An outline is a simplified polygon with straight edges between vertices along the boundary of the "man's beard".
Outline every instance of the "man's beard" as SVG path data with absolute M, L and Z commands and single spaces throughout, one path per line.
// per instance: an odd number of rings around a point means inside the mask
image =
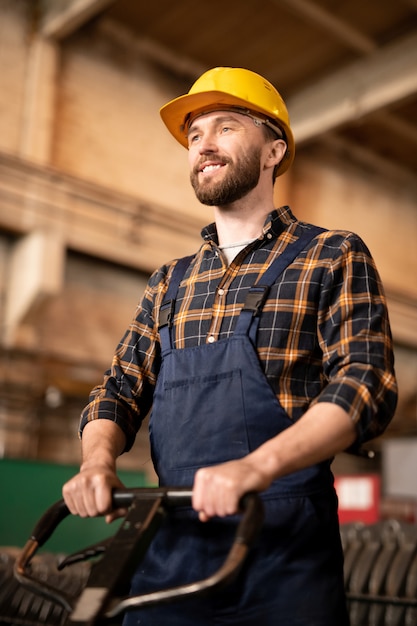
M 190 180 L 197 198 L 201 203 L 210 206 L 224 206 L 239 200 L 256 187 L 259 181 L 260 173 L 260 163 L 261 149 L 258 147 L 252 149 L 251 153 L 245 155 L 238 161 L 234 164 L 228 159 L 216 159 L 223 164 L 227 163 L 229 171 L 222 180 L 218 182 L 208 181 L 199 182 L 199 172 L 201 168 L 201 162 L 197 167 L 193 169 L 190 175 Z M 214 158 L 206 158 L 207 161 L 213 162 Z

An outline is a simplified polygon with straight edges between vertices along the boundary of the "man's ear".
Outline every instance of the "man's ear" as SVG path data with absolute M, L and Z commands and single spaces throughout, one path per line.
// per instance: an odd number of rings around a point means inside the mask
M 283 159 L 287 149 L 287 145 L 285 141 L 281 139 L 277 139 L 269 143 L 268 147 L 269 151 L 267 156 L 268 164 L 274 166 L 278 165 Z

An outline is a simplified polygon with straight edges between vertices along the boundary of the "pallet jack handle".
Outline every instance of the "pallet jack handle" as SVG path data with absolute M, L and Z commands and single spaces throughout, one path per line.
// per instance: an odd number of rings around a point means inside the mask
M 236 576 L 263 522 L 263 503 L 257 494 L 245 494 L 240 503 L 241 518 L 237 527 L 233 543 L 223 564 L 216 572 L 207 578 L 194 583 L 141 595 L 124 597 L 129 580 L 170 508 L 191 506 L 192 490 L 188 488 L 135 488 L 115 490 L 113 494 L 113 508 L 127 508 L 128 512 L 118 531 L 107 545 L 102 558 L 92 569 L 87 585 L 73 607 L 73 601 L 44 582 L 36 579 L 29 573 L 29 564 L 36 552 L 49 538 L 59 524 L 70 514 L 63 500 L 58 501 L 48 509 L 40 519 L 15 563 L 14 573 L 19 582 L 32 591 L 60 603 L 69 613 L 66 625 L 90 626 L 108 622 L 128 610 L 172 601 L 176 598 L 202 594 L 225 585 Z M 88 549 L 84 553 L 88 558 Z

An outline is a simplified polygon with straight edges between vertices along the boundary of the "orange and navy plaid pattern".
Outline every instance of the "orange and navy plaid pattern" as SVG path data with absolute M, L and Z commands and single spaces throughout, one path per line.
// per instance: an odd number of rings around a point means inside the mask
M 333 402 L 345 409 L 357 426 L 359 444 L 380 434 L 392 418 L 396 405 L 397 391 L 393 363 L 392 340 L 383 288 L 373 260 L 363 241 L 355 234 L 344 231 L 326 231 L 316 237 L 278 279 L 270 290 L 261 315 L 256 346 L 262 368 L 280 403 L 292 420 L 298 420 L 313 402 Z M 241 251 L 228 267 L 217 244 L 215 226 L 211 225 L 202 231 L 204 242 L 192 261 L 179 288 L 175 306 L 172 333 L 174 348 L 181 349 L 230 338 L 249 288 L 258 281 L 262 283 L 261 275 L 276 257 L 310 225 L 296 220 L 288 207 L 283 207 L 269 215 L 261 237 Z M 142 420 L 150 410 L 161 359 L 158 326 L 158 314 L 175 261 L 156 271 L 150 278 L 142 300 L 128 329 L 117 347 L 110 370 L 105 375 L 103 384 L 93 390 L 81 420 L 81 430 L 90 419 L 104 418 L 114 420 L 125 433 L 129 450 Z

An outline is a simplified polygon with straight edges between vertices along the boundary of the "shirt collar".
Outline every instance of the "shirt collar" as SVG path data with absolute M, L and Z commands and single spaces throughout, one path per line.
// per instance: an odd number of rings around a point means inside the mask
M 261 239 L 268 237 L 269 239 L 276 238 L 284 231 L 287 226 L 296 221 L 296 219 L 288 206 L 284 206 L 271 212 L 266 218 L 263 229 Z M 216 224 L 213 222 L 202 229 L 201 234 L 202 238 L 207 242 L 212 242 L 218 246 L 218 238 Z

